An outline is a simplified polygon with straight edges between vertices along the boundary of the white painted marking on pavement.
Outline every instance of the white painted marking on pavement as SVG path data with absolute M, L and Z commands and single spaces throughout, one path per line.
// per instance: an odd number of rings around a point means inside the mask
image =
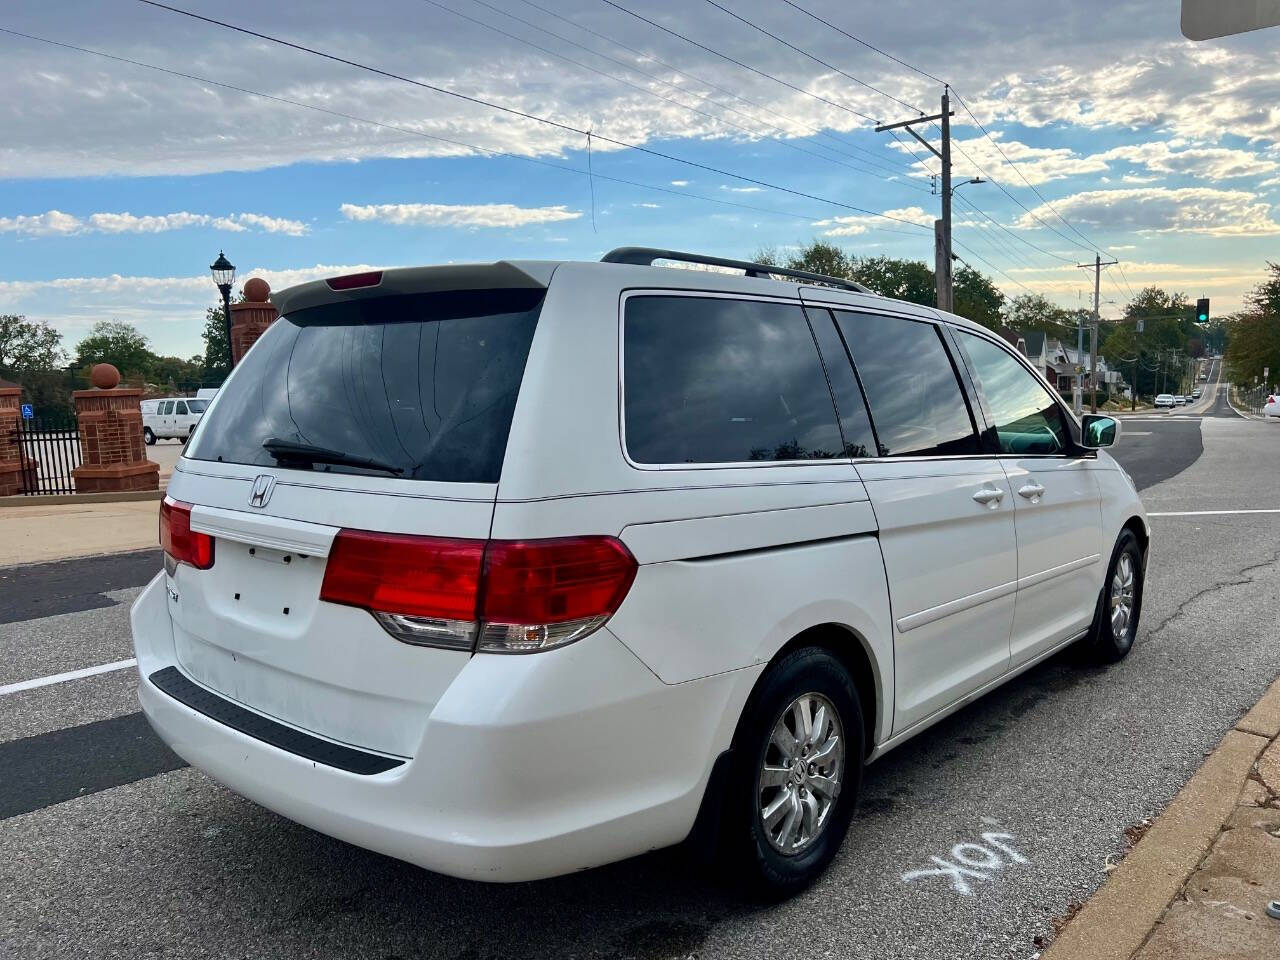
M 12 694 L 23 691 L 129 668 L 136 665 L 136 659 L 129 659 L 58 674 L 11 683 L 0 687 L 0 696 Z
M 985 846 L 975 843 L 960 843 L 952 847 L 950 854 L 958 864 L 934 855 L 929 858 L 934 867 L 910 871 L 902 874 L 902 882 L 907 883 L 929 877 L 948 877 L 954 892 L 970 897 L 974 891 L 968 879 L 993 880 L 995 871 L 1002 870 L 1007 861 L 999 855 L 1004 854 L 1012 864 L 1025 864 L 1029 862 L 1026 857 L 1006 842 L 1015 839 L 1011 834 L 995 832 L 983 832 L 980 837 L 990 846 Z
M 1259 508 L 1256 509 L 1214 510 L 1188 511 L 1148 512 L 1147 517 L 1177 517 L 1200 516 L 1235 515 L 1262 514 L 1280 514 L 1280 508 Z

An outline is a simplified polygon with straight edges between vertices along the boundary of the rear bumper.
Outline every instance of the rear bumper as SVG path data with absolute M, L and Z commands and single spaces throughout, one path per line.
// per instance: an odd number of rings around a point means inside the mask
M 451 876 L 496 881 L 523 881 L 572 872 L 680 842 L 691 830 L 714 759 L 725 749 L 759 667 L 672 686 L 663 684 L 606 629 L 565 649 L 527 656 L 478 655 L 470 660 L 434 706 L 415 756 L 393 769 L 371 775 L 348 772 L 273 746 L 201 713 L 161 690 L 148 677 L 176 663 L 162 574 L 139 596 L 132 613 L 141 706 L 158 734 L 185 760 L 249 799 L 320 832 Z

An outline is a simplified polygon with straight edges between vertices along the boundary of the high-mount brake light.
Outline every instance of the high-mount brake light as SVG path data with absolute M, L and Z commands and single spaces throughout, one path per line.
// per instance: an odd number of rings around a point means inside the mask
M 469 540 L 381 533 L 344 529 L 334 539 L 320 593 L 321 600 L 368 609 L 388 632 L 406 643 L 496 653 L 526 653 L 562 646 L 599 629 L 620 606 L 634 579 L 638 564 L 625 546 L 612 536 L 589 536 L 525 541 Z
M 166 558 L 166 569 L 172 576 L 178 563 L 184 563 L 201 570 L 212 568 L 214 561 L 214 537 L 191 529 L 191 517 L 192 505 L 166 496 L 161 503 L 159 522 L 159 541 Z
M 326 283 L 331 290 L 339 291 L 378 286 L 381 282 L 384 273 L 379 270 L 347 275 L 326 279 Z

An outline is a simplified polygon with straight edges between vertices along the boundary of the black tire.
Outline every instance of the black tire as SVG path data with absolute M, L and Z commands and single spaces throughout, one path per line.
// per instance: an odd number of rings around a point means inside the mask
M 805 646 L 788 652 L 763 675 L 747 704 L 735 734 L 732 761 L 723 796 L 724 821 L 721 834 L 721 860 L 732 882 L 754 900 L 777 901 L 794 895 L 814 881 L 834 858 L 845 836 L 856 805 L 865 759 L 863 713 L 855 685 L 844 665 L 826 649 Z M 776 800 L 784 790 L 805 797 L 806 787 L 792 785 L 761 787 L 760 777 L 767 759 L 775 766 L 783 763 L 777 747 L 772 744 L 774 730 L 785 714 L 794 721 L 796 715 L 788 712 L 799 697 L 810 695 L 812 705 L 832 706 L 839 724 L 823 723 L 831 735 L 842 732 L 843 759 L 838 776 L 839 787 L 816 833 L 801 842 L 794 853 L 783 853 L 771 838 L 762 818 L 765 798 Z M 802 804 L 822 805 L 821 791 L 809 787 L 806 801 L 796 801 L 796 809 L 808 809 Z M 804 769 L 796 775 L 804 779 Z
M 1137 538 L 1131 530 L 1126 529 L 1121 532 L 1112 554 L 1089 634 L 1082 643 L 1082 649 L 1088 659 L 1098 663 L 1115 663 L 1125 658 L 1133 647 L 1140 621 L 1145 573 L 1144 555 Z M 1130 614 L 1118 633 L 1111 617 L 1118 589 L 1124 579 L 1123 574 L 1117 581 L 1117 574 L 1126 560 L 1132 572 L 1132 587 L 1128 594 Z M 1120 604 L 1124 603 L 1125 592 L 1120 590 Z
M 144 427 L 143 433 L 145 445 L 154 445 L 156 442 L 156 436 L 150 427 Z

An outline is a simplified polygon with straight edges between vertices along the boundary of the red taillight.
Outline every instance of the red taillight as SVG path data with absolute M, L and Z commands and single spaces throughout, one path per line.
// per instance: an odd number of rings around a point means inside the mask
M 212 536 L 191 530 L 191 504 L 165 497 L 161 502 L 159 525 L 159 538 L 162 549 L 175 563 L 186 563 L 198 569 L 209 569 L 214 563 L 214 540 Z
M 519 624 L 551 624 L 609 615 L 617 610 L 629 589 L 636 572 L 636 562 L 624 545 L 613 537 L 575 537 L 571 538 L 527 541 L 491 541 L 486 559 L 485 588 L 481 618 L 490 623 Z
M 377 286 L 381 283 L 383 274 L 381 270 L 347 275 L 327 279 L 326 282 L 330 289 L 337 291 Z
M 477 649 L 495 652 L 531 652 L 570 642 L 598 628 L 620 606 L 634 578 L 638 565 L 624 545 L 612 537 L 579 537 L 528 541 L 466 540 L 342 530 L 334 540 L 321 590 L 321 600 L 370 609 L 388 632 L 408 642 L 459 649 Z
M 333 541 L 320 594 L 322 600 L 390 613 L 474 622 L 485 541 L 408 536 L 343 529 Z

